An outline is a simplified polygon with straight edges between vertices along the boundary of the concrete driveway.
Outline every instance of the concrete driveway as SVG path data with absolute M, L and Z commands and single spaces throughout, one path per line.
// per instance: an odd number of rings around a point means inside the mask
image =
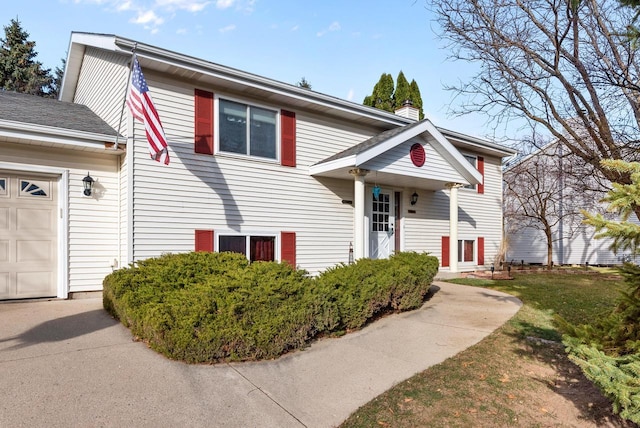
M 358 408 L 394 385 L 476 343 L 513 316 L 522 305 L 518 299 L 496 291 L 439 282 L 431 286 L 435 293 L 420 310 L 385 317 L 362 330 L 342 337 L 318 341 L 309 348 L 272 361 L 210 365 L 190 365 L 168 360 L 133 339 L 128 330 L 103 311 L 101 299 L 0 303 L 0 427 L 331 427 L 339 424 Z

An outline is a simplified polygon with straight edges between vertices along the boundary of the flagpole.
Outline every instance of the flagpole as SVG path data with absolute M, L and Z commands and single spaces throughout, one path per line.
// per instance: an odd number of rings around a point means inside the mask
M 123 100 L 118 128 L 117 132 L 116 141 L 114 146 L 114 150 L 118 150 L 119 141 L 121 129 L 127 97 L 127 96 L 131 82 L 131 76 L 134 64 L 137 46 L 137 42 L 135 42 L 132 51 L 132 55 L 130 63 L 130 66 L 127 79 L 127 83 L 125 89 L 125 96 Z

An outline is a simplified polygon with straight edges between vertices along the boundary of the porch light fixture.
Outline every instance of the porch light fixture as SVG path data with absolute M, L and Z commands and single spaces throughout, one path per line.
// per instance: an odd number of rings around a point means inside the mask
M 94 179 L 90 176 L 88 171 L 87 176 L 86 176 L 82 179 L 84 191 L 83 194 L 86 196 L 91 196 L 92 192 L 93 182 L 94 184 Z
M 415 205 L 417 203 L 419 195 L 414 191 L 414 192 L 411 196 L 410 203 L 411 205 Z

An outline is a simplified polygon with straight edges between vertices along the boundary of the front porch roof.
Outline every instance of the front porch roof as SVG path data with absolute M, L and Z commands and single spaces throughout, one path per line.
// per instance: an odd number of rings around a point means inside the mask
M 309 172 L 311 176 L 351 179 L 349 171 L 355 168 L 364 168 L 376 173 L 375 179 L 378 184 L 429 189 L 442 189 L 447 182 L 462 182 L 462 184 L 477 184 L 482 182 L 482 174 L 464 158 L 462 154 L 457 150 L 429 120 L 425 119 L 405 126 L 395 128 L 381 133 L 363 142 L 327 158 L 311 166 Z M 452 168 L 457 173 L 453 176 L 427 179 L 408 172 L 406 175 L 385 171 L 381 168 L 376 169 L 372 161 L 403 143 L 415 138 L 424 143 L 428 142 L 433 148 Z

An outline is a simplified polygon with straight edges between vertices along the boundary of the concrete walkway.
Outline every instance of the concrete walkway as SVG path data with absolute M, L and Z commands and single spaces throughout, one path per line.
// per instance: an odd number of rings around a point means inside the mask
M 129 331 L 103 311 L 101 299 L 0 303 L 0 427 L 327 427 L 337 426 L 358 408 L 394 385 L 476 343 L 513 316 L 522 305 L 518 299 L 495 291 L 440 282 L 435 282 L 433 297 L 419 310 L 385 317 L 362 330 L 342 337 L 318 341 L 309 348 L 273 361 L 211 365 L 190 365 L 168 360 L 132 339 Z

